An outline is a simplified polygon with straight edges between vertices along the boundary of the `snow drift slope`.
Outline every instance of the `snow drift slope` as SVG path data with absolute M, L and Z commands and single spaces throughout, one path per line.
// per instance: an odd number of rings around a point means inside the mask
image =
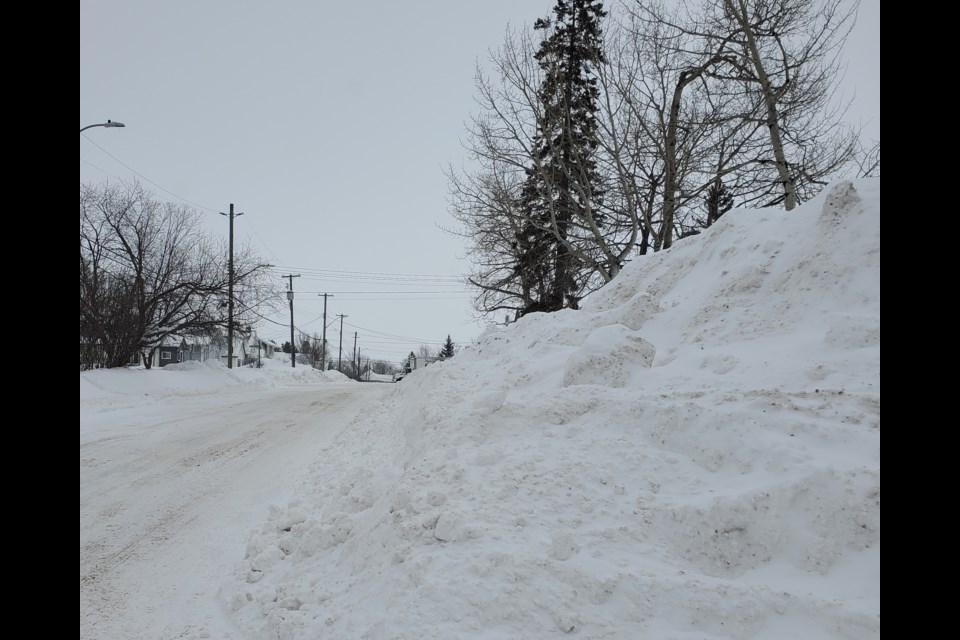
M 490 327 L 473 348 L 446 362 L 412 373 L 365 418 L 347 428 L 300 489 L 298 498 L 251 536 L 246 558 L 222 594 L 238 621 L 257 638 L 703 638 L 880 638 L 880 186 L 879 179 L 837 183 L 795 212 L 733 210 L 704 234 L 678 243 L 669 251 L 637 259 L 578 311 L 530 315 L 507 327 Z

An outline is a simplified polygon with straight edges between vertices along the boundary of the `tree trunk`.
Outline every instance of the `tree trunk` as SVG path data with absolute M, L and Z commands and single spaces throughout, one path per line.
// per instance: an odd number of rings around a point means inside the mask
M 797 203 L 795 180 L 791 174 L 784 150 L 780 128 L 777 105 L 777 98 L 774 92 L 764 66 L 752 27 L 748 21 L 747 8 L 742 0 L 738 1 L 738 6 L 734 7 L 731 0 L 726 0 L 727 6 L 736 17 L 737 21 L 744 33 L 751 63 L 756 71 L 766 109 L 766 116 L 765 123 L 768 130 L 775 161 L 775 166 L 784 190 L 784 208 L 789 211 L 795 208 Z
M 672 245 L 674 220 L 676 209 L 676 192 L 679 187 L 676 183 L 677 169 L 677 140 L 678 123 L 683 91 L 685 87 L 695 76 L 688 76 L 689 72 L 685 71 L 680 74 L 673 93 L 669 114 L 667 132 L 665 142 L 663 208 L 661 226 L 662 230 L 655 242 L 655 251 L 662 249 L 669 249 Z

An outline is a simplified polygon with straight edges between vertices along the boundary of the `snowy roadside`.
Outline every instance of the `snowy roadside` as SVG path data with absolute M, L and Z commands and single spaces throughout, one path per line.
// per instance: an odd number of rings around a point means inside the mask
M 264 360 L 262 368 L 243 367 L 230 369 L 215 361 L 190 361 L 147 370 L 142 368 L 93 370 L 80 373 L 80 429 L 82 434 L 110 423 L 103 416 L 113 412 L 144 411 L 151 407 L 159 407 L 185 397 L 210 396 L 226 392 L 235 387 L 248 386 L 264 390 L 299 384 L 340 383 L 354 383 L 338 371 L 322 372 L 307 366 L 290 367 L 289 360 Z
M 838 183 L 792 213 L 768 210 L 730 212 L 705 234 L 679 242 L 669 251 L 636 260 L 578 311 L 533 314 L 506 328 L 491 327 L 474 346 L 448 361 L 415 373 L 342 432 L 287 508 L 277 509 L 250 537 L 246 557 L 223 588 L 224 604 L 253 638 L 636 638 L 874 639 L 880 636 L 880 187 L 878 179 Z
M 80 638 L 127 638 L 243 638 L 223 611 L 217 596 L 218 584 L 242 555 L 249 529 L 268 516 L 270 505 L 285 504 L 312 462 L 321 456 L 339 432 L 392 386 L 336 381 L 317 384 L 317 373 L 285 374 L 281 371 L 233 371 L 197 364 L 160 371 L 122 371 L 81 373 L 81 380 L 93 378 L 102 386 L 93 399 L 108 399 L 104 410 L 88 412 L 86 425 L 81 400 L 80 465 Z

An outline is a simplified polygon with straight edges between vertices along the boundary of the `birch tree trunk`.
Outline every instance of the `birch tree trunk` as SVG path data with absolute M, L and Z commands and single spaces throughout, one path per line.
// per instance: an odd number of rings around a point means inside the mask
M 786 157 L 780 127 L 780 116 L 778 112 L 779 99 L 771 83 L 764 64 L 749 17 L 745 0 L 724 0 L 726 7 L 734 17 L 742 31 L 751 64 L 754 68 L 766 109 L 765 124 L 767 128 L 774 157 L 774 163 L 784 190 L 784 206 L 787 211 L 794 209 L 797 204 L 795 178 L 791 173 Z

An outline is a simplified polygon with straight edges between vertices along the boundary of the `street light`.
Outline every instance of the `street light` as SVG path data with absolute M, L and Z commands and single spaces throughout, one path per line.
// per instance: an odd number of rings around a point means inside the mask
M 81 128 L 80 131 L 81 133 L 86 130 L 90 128 L 97 127 L 109 127 L 107 128 L 116 127 L 125 127 L 125 124 L 120 122 L 116 122 L 108 119 L 106 123 L 101 123 L 89 125 Z

